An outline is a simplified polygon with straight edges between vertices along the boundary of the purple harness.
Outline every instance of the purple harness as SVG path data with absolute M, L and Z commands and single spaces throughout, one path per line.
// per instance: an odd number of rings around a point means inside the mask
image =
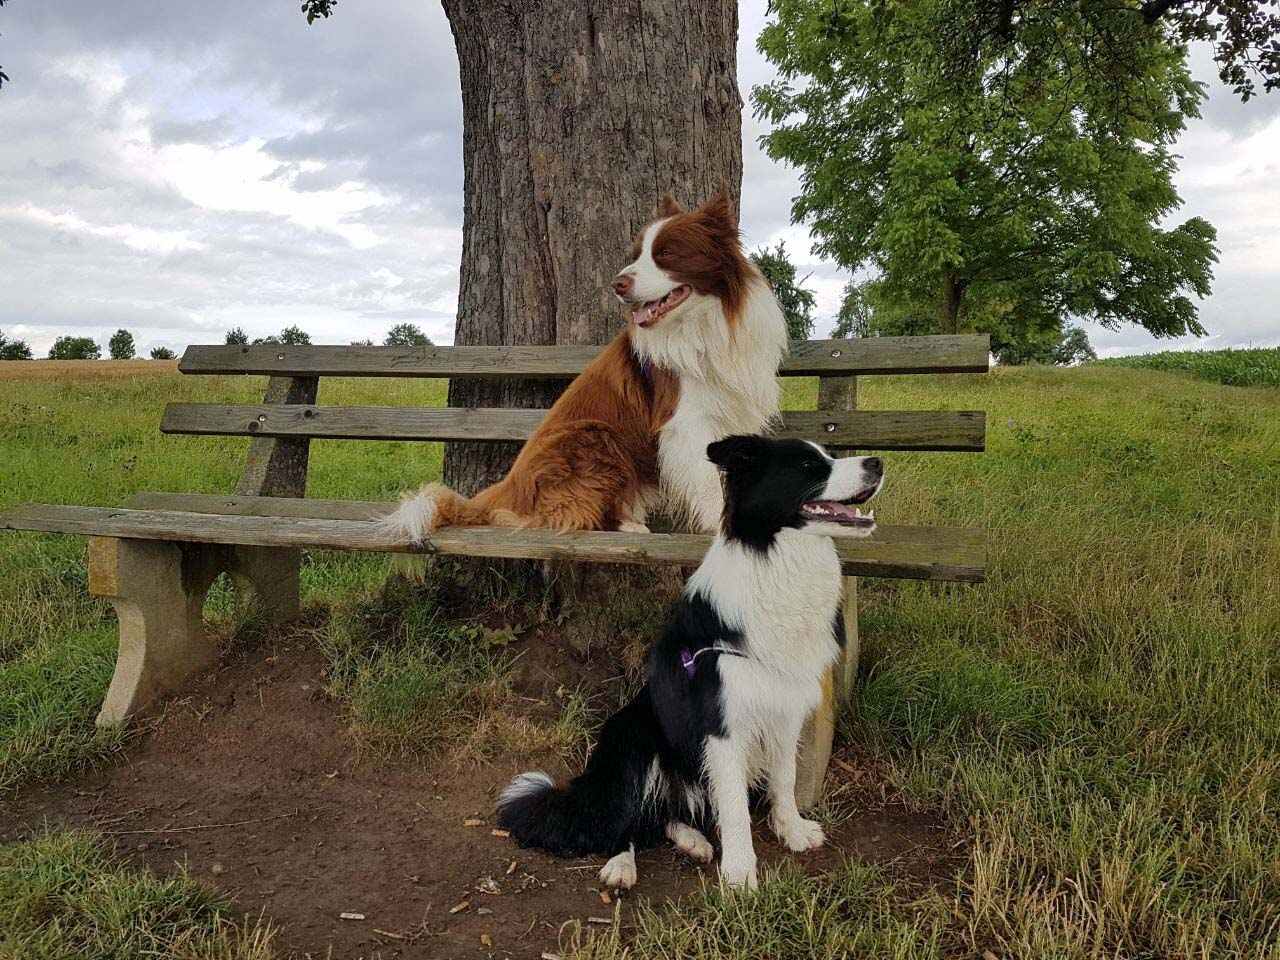
M 738 650 L 717 645 L 708 646 L 692 652 L 687 648 L 681 650 L 681 663 L 690 679 L 695 677 L 697 670 L 697 660 L 701 655 L 709 653 L 717 653 L 746 658 L 746 654 Z

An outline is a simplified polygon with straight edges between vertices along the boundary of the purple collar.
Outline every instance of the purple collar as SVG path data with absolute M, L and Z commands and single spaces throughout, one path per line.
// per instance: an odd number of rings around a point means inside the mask
M 652 386 L 654 381 L 653 370 L 653 363 L 651 359 L 646 358 L 640 362 L 641 370 L 647 382 Z
M 682 649 L 680 653 L 682 666 L 691 680 L 696 675 L 698 658 L 704 654 L 716 653 L 744 658 L 748 656 L 742 651 L 718 645 L 713 645 L 693 651 L 687 648 Z

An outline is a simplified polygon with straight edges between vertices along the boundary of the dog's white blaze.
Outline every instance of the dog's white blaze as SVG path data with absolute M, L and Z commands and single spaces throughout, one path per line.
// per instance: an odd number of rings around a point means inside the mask
M 757 273 L 751 278 L 743 315 L 735 331 L 730 331 L 720 299 L 693 292 L 653 327 L 633 329 L 633 343 L 638 356 L 679 375 L 681 394 L 675 413 L 659 434 L 660 479 L 670 509 L 695 528 L 712 534 L 718 527 L 723 508 L 723 495 L 718 469 L 705 458 L 707 445 L 732 434 L 765 432 L 779 413 L 779 392 L 776 373 L 787 348 L 785 320 L 767 282 Z
M 645 302 L 662 298 L 680 285 L 665 271 L 659 267 L 653 255 L 653 245 L 656 237 L 661 228 L 670 218 L 664 218 L 649 225 L 642 237 L 641 252 L 638 258 L 631 264 L 621 270 L 619 275 L 632 275 L 634 285 L 628 297 L 633 301 Z
M 375 523 L 376 531 L 382 539 L 399 542 L 404 541 L 419 543 L 427 539 L 428 534 L 434 529 L 437 507 L 434 497 L 423 488 L 417 492 L 402 494 L 400 502 L 395 511 L 378 519 Z
M 822 492 L 813 499 L 841 501 L 847 500 L 874 484 L 878 490 L 884 477 L 867 471 L 865 465 L 866 457 L 854 457 L 839 459 L 831 459 L 819 445 L 813 444 L 831 463 L 832 472 Z M 803 533 L 824 537 L 863 538 L 871 535 L 875 528 L 852 526 L 808 520 L 801 529 Z

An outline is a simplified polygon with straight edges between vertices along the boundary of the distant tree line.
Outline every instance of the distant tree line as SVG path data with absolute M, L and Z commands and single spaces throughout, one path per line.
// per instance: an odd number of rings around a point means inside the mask
M 56 339 L 48 354 L 48 360 L 97 360 L 102 358 L 102 348 L 93 338 L 86 336 L 63 336 Z M 235 327 L 225 333 L 225 343 L 229 345 L 243 344 L 310 345 L 312 341 L 309 334 L 296 325 L 286 326 L 279 334 L 251 339 L 241 327 Z M 415 324 L 405 322 L 397 324 L 389 329 L 383 342 L 387 346 L 433 346 L 431 339 Z M 128 360 L 137 358 L 136 340 L 131 332 L 123 328 L 118 330 L 108 339 L 107 354 L 111 360 Z M 8 338 L 0 330 L 0 360 L 33 360 L 34 356 L 29 344 L 22 340 Z M 156 347 L 149 352 L 152 360 L 176 360 L 176 352 L 166 347 Z M 351 344 L 355 346 L 374 346 L 373 339 L 368 339 Z M 802 295 L 813 296 L 807 291 L 801 291 Z
M 225 332 L 225 345 L 271 344 L 276 345 L 304 346 L 312 343 L 311 336 L 294 324 L 283 329 L 280 334 L 250 339 L 247 333 L 240 327 L 235 327 Z M 385 346 L 429 346 L 433 345 L 429 338 L 417 325 L 405 322 L 391 327 L 384 340 Z M 373 339 L 352 342 L 352 346 L 375 346 Z

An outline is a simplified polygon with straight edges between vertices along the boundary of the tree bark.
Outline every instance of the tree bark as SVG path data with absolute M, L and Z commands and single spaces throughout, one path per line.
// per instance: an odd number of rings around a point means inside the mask
M 940 317 L 941 323 L 941 334 L 953 334 L 957 333 L 958 315 L 965 287 L 965 283 L 957 278 L 952 268 L 949 266 L 944 269 Z
M 727 185 L 737 202 L 741 177 L 741 101 L 736 82 L 737 0 L 442 0 L 459 58 L 464 124 L 464 217 L 456 343 L 460 345 L 603 344 L 618 331 L 622 318 L 607 285 L 627 259 L 632 238 L 669 188 L 684 205 L 699 203 Z M 513 444 L 449 444 L 443 479 L 468 496 L 505 475 L 517 448 Z M 565 384 L 552 382 L 452 381 L 449 392 L 450 406 L 548 407 Z

